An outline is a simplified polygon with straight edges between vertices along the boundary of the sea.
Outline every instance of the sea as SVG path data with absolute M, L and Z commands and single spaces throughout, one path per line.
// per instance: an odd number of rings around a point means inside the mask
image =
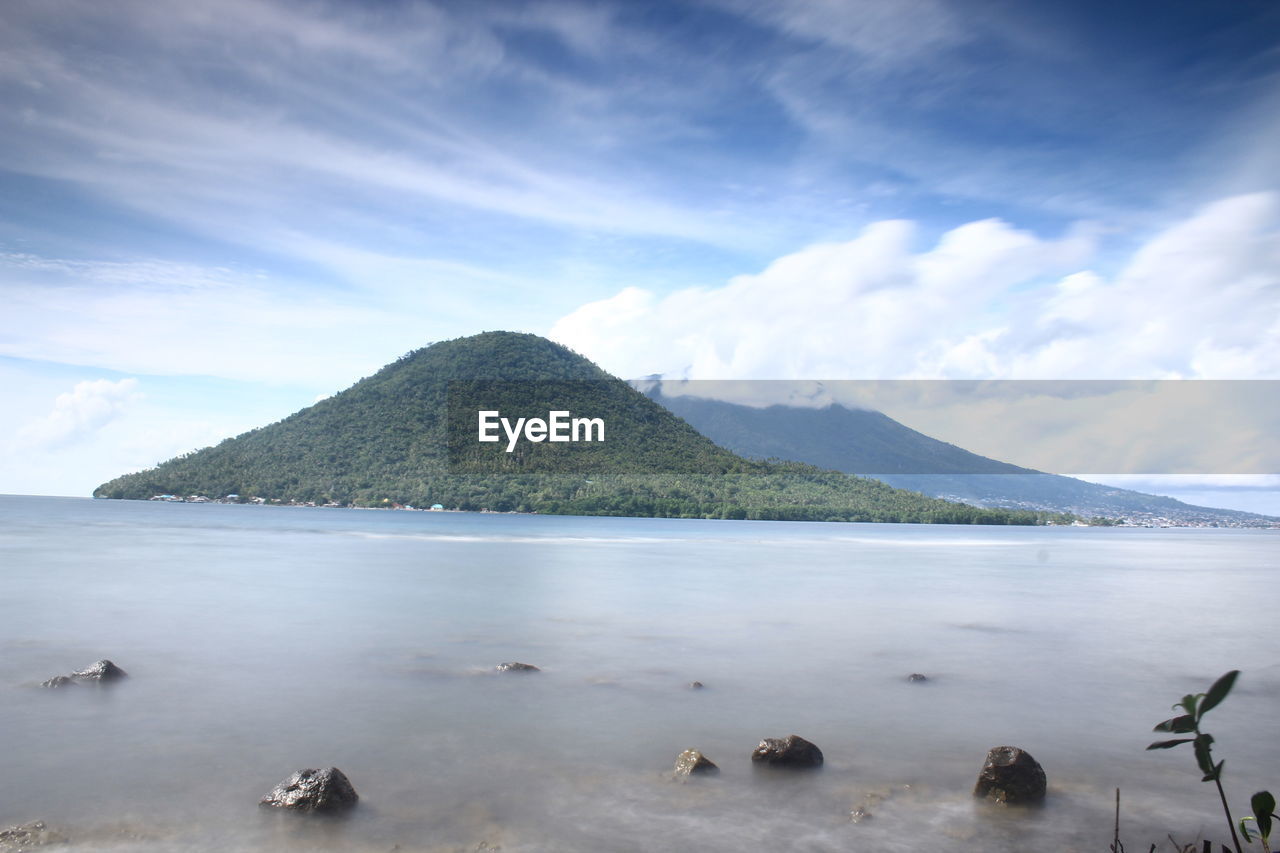
M 612 851 L 1106 851 L 1113 841 L 1119 788 L 1119 837 L 1129 851 L 1230 838 L 1213 784 L 1202 783 L 1189 747 L 1147 752 L 1172 704 L 1234 668 L 1243 671 L 1233 693 L 1205 718 L 1237 818 L 1256 789 L 1280 787 L 1280 636 L 1276 615 L 1280 530 L 944 526 L 637 519 L 139 502 L 0 496 L 0 828 L 42 820 L 81 851 L 541 851 L 601 853 Z M 340 767 L 361 796 L 344 817 L 305 816 L 258 807 L 259 798 L 297 769 Z M 1019 746 L 1044 766 L 1049 788 L 1043 807 L 1009 808 L 973 798 L 972 789 L 989 748 Z M 817 744 L 826 757 L 821 770 L 789 773 L 755 767 L 749 756 L 761 739 L 793 734 Z M 39 683 L 107 657 L 130 676 L 114 685 L 44 689 Z M 677 755 L 700 749 L 722 772 L 681 782 L 671 777 Z M 495 673 L 495 665 L 516 661 L 540 667 L 537 673 Z

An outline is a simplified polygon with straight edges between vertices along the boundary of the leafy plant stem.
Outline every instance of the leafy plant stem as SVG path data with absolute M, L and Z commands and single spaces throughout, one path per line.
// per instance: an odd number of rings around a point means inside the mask
M 1242 853 L 1242 850 L 1230 809 L 1220 779 L 1220 774 L 1215 773 L 1214 780 L 1221 801 L 1231 834 L 1236 853 Z

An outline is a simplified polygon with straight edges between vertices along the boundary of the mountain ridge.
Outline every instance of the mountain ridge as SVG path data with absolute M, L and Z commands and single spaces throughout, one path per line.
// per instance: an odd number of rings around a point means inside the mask
M 573 351 L 533 334 L 489 331 L 416 349 L 347 389 L 272 424 L 100 485 L 94 497 L 144 499 L 158 494 L 258 496 L 272 500 L 366 506 L 405 505 L 554 513 L 770 519 L 974 523 L 1044 523 L 1049 514 L 980 509 L 894 489 L 879 482 L 794 462 L 749 461 L 717 445 L 674 414 Z M 567 383 L 577 389 L 575 407 L 587 414 L 603 414 L 610 424 L 611 440 L 579 452 L 548 443 L 530 445 L 518 455 L 506 454 L 498 443 L 481 449 L 464 431 L 475 419 L 453 426 L 449 414 L 496 406 L 529 412 L 563 407 L 558 395 Z
M 658 382 L 643 380 L 632 384 L 646 389 L 646 394 L 678 415 L 714 441 L 749 458 L 775 458 L 792 460 L 877 479 L 888 484 L 932 496 L 987 506 L 1069 513 L 1086 517 L 1123 517 L 1135 523 L 1170 521 L 1205 524 L 1229 524 L 1275 521 L 1268 516 L 1236 510 L 1194 506 L 1171 498 L 1087 482 L 1074 478 L 1025 468 L 983 456 L 925 435 L 874 410 L 849 408 L 835 403 L 820 407 L 776 405 L 757 407 L 689 395 L 664 395 Z

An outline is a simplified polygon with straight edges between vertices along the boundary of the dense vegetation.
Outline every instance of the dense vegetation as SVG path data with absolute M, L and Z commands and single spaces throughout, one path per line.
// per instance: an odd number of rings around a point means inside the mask
M 278 422 L 99 486 L 95 497 L 145 499 L 158 494 L 261 497 L 274 500 L 364 506 L 404 505 L 567 514 L 764 519 L 1019 524 L 1043 523 L 1050 517 L 1042 513 L 985 510 L 929 498 L 872 481 L 802 464 L 749 461 L 717 446 L 669 411 L 564 347 L 533 335 L 491 332 L 418 349 L 350 388 Z M 518 453 L 505 453 L 505 443 L 480 445 L 474 438 L 476 408 L 500 409 L 504 416 L 543 416 L 552 408 L 603 419 L 608 429 L 605 442 L 590 444 L 521 444 Z

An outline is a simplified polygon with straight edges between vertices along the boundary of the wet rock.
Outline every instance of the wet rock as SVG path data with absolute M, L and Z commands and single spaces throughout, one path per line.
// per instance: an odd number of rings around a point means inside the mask
M 336 766 L 324 770 L 308 769 L 298 771 L 282 782 L 260 800 L 260 806 L 273 807 L 305 812 L 337 812 L 352 808 L 360 799 L 347 777 Z
M 770 766 L 800 768 L 811 768 L 821 766 L 825 760 L 821 751 L 815 744 L 793 734 L 782 739 L 770 738 L 763 739 L 753 752 L 751 758 L 753 762 Z
M 114 682 L 126 677 L 127 673 L 109 660 L 104 659 L 98 661 L 83 669 L 75 671 L 67 675 L 56 676 L 41 683 L 41 687 L 54 689 L 71 686 L 80 683 L 92 683 L 97 684 Z
M 118 680 L 127 676 L 126 672 L 109 660 L 104 659 L 98 661 L 86 668 L 71 673 L 69 677 L 80 682 L 90 681 L 95 682 L 108 682 Z
M 681 753 L 676 760 L 674 771 L 676 779 L 687 778 L 692 775 L 713 775 L 719 773 L 719 767 L 697 750 L 689 749 Z
M 1042 767 L 1030 754 L 1019 748 L 1010 746 L 1001 746 L 990 749 L 975 786 L 974 796 L 986 798 L 1001 804 L 1032 804 L 1041 802 L 1045 798 L 1046 786 L 1046 776 Z
M 912 673 L 907 677 L 906 681 L 913 683 L 922 683 L 930 680 L 924 674 L 918 673 Z
M 541 672 L 540 668 L 530 664 L 518 662 L 505 662 L 495 666 L 495 671 L 500 672 Z
M 18 853 L 37 847 L 66 843 L 70 840 L 64 835 L 50 828 L 42 821 L 36 821 L 28 824 L 16 825 L 0 831 L 0 853 Z
M 850 811 L 850 822 L 855 824 L 860 823 L 875 817 L 875 810 L 882 804 L 899 794 L 912 791 L 912 787 L 909 783 L 893 787 L 888 787 L 866 792 L 863 796 L 861 805 L 857 806 Z

